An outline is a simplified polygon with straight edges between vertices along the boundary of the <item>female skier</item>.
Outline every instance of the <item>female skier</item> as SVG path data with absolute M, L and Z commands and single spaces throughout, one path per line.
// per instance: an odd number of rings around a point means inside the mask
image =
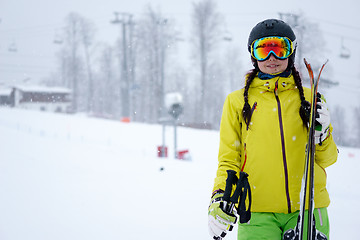
M 269 19 L 259 23 L 252 29 L 248 41 L 248 48 L 254 68 L 247 74 L 245 87 L 228 95 L 224 104 L 220 128 L 219 163 L 208 213 L 208 223 L 210 235 L 215 239 L 220 239 L 226 235 L 227 231 L 231 230 L 236 222 L 235 214 L 228 214 L 222 210 L 223 198 L 228 170 L 247 172 L 252 194 L 251 217 L 250 221 L 238 224 L 238 240 L 253 239 L 281 240 L 287 230 L 295 227 L 299 213 L 301 184 L 304 171 L 306 145 L 308 141 L 309 114 L 311 93 L 309 89 L 302 86 L 300 75 L 294 65 L 296 46 L 296 37 L 290 26 L 281 20 Z M 316 151 L 315 156 L 315 175 L 314 192 L 316 229 L 329 237 L 329 223 L 327 209 L 330 202 L 329 195 L 326 188 L 326 175 L 325 168 L 337 161 L 337 149 L 331 134 L 332 130 L 329 113 L 324 98 L 318 101 L 316 119 L 323 129 L 315 132 Z

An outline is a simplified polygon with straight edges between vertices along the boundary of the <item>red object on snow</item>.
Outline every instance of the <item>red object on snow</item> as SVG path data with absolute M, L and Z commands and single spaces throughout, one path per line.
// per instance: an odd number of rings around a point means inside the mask
M 185 149 L 187 150 L 178 151 L 177 154 L 177 159 L 186 160 L 190 160 L 191 158 L 189 152 L 189 150 Z
M 121 122 L 126 123 L 130 123 L 131 119 L 130 121 L 130 117 L 122 117 L 120 120 Z
M 157 149 L 158 157 L 166 157 L 167 159 L 168 155 L 168 150 L 167 146 L 158 146 Z

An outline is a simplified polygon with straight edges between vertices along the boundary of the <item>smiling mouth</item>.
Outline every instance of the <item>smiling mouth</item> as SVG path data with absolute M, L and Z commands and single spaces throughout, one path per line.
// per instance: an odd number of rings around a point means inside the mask
M 270 64 L 272 65 L 267 65 L 268 68 L 275 68 L 279 66 L 280 65 L 274 64 Z

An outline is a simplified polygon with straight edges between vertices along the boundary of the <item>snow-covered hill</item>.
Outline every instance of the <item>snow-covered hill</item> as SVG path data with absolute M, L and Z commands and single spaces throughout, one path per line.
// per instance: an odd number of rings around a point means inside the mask
M 193 161 L 174 160 L 173 155 L 173 129 L 167 126 L 166 135 L 170 158 L 162 159 L 157 158 L 157 146 L 161 144 L 161 126 L 132 123 L 125 123 L 75 116 L 12 109 L 0 108 L 0 240 L 48 240 L 65 239 L 69 240 L 156 239 L 210 239 L 207 230 L 207 208 L 217 165 L 218 132 L 183 128 L 178 129 L 178 149 L 189 149 Z M 359 170 L 360 162 L 360 149 L 340 148 L 340 155 L 337 163 L 328 168 L 328 188 L 333 202 L 329 208 L 332 239 L 353 239 L 357 234 L 357 218 L 360 214 L 358 206 L 360 194 L 357 190 L 357 184 L 360 180 Z M 225 239 L 236 239 L 236 234 L 232 233 Z

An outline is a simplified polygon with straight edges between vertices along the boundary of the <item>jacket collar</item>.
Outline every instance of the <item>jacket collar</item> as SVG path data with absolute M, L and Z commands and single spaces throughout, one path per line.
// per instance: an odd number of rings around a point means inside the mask
M 276 90 L 276 84 L 279 92 L 291 89 L 294 89 L 296 85 L 292 74 L 291 75 L 287 77 L 283 77 L 279 76 L 269 79 L 263 80 L 256 76 L 253 80 L 250 87 L 253 88 L 258 88 L 264 91 L 272 92 Z
M 285 71 L 274 75 L 261 72 L 260 70 L 257 75 L 260 79 L 265 80 L 271 79 L 277 77 L 289 77 L 291 75 L 292 71 L 290 70 L 286 71 Z

